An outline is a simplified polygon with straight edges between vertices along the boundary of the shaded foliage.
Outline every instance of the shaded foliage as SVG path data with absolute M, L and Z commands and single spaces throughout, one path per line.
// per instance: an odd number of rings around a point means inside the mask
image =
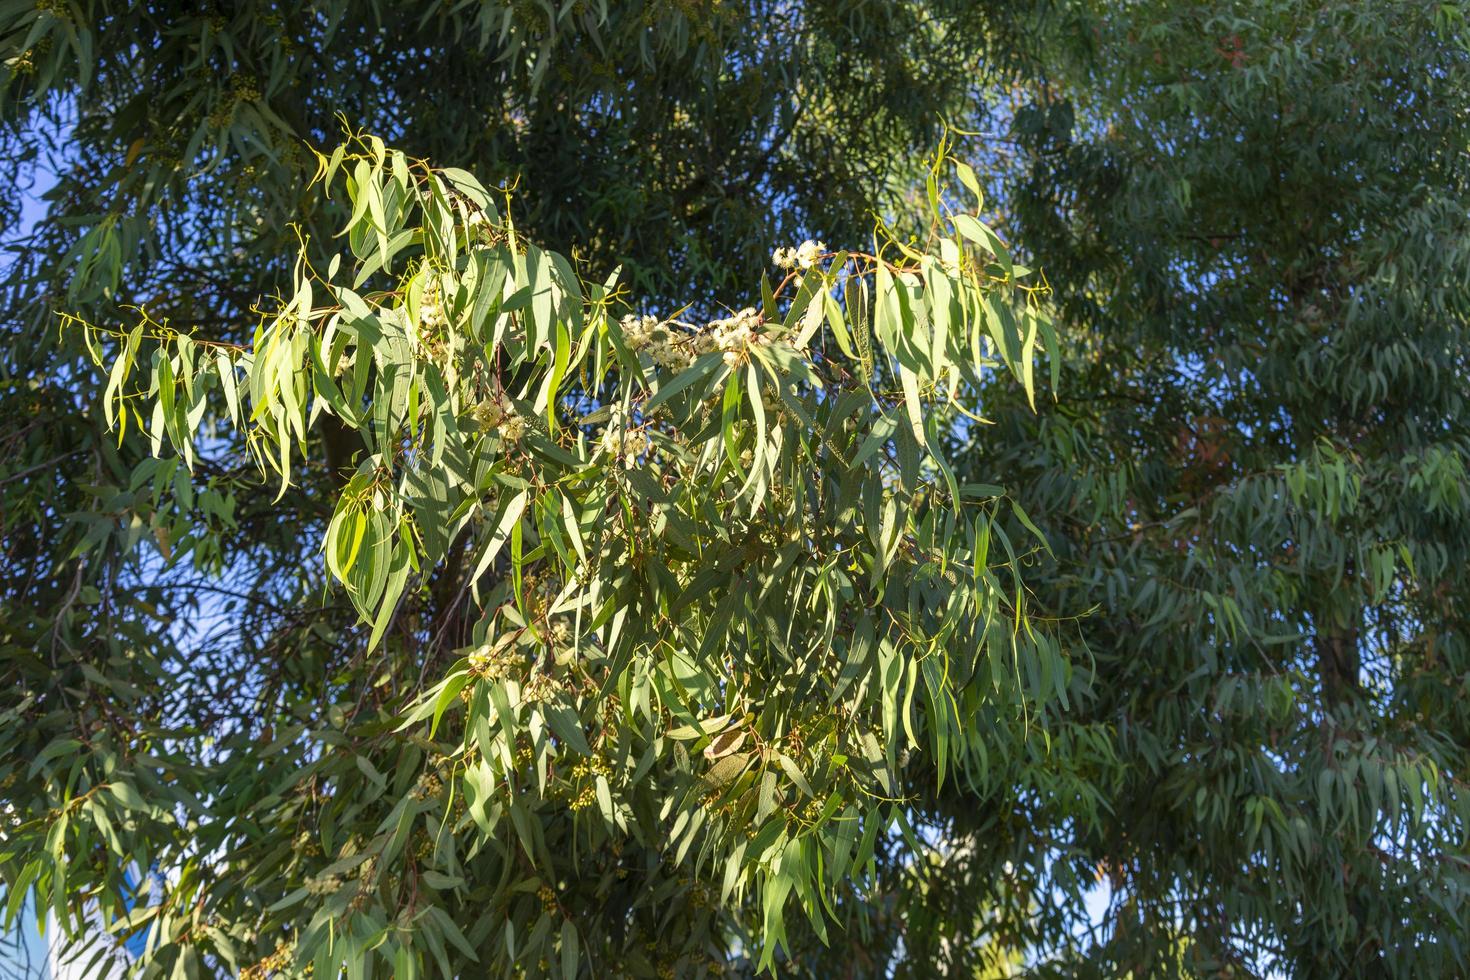
M 1096 866 L 1114 900 L 1096 962 L 1104 972 L 1163 973 L 1187 940 L 1190 969 L 1204 975 L 1275 968 L 1292 976 L 1454 975 L 1466 969 L 1467 712 L 1466 554 L 1470 552 L 1466 391 L 1470 392 L 1466 124 L 1470 77 L 1463 11 L 1451 4 L 1266 3 L 1074 5 L 1071 56 L 1054 60 L 1054 87 L 1016 115 L 1024 150 L 1009 201 L 1016 237 L 1048 260 L 1068 357 L 1061 400 L 1039 417 L 986 400 L 1003 431 L 987 431 L 969 454 L 983 472 L 1007 472 L 1058 556 L 1026 577 L 1053 610 L 1097 609 L 1079 622 L 1089 694 L 1075 718 L 1106 734 L 1118 763 L 1098 775 L 1109 815 L 1078 824 L 1067 805 L 1027 809 L 1033 853 L 1048 858 L 1058 837 L 1075 863 Z

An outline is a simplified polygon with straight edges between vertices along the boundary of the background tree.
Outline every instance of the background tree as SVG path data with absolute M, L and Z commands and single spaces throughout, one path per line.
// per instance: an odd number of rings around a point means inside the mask
M 1087 694 L 1070 717 L 1106 735 L 1115 760 L 1095 777 L 1108 807 L 1082 822 L 1068 799 L 958 822 L 981 845 L 1010 840 L 1039 872 L 1057 849 L 1110 882 L 1113 902 L 1092 965 L 1103 974 L 1155 975 L 1175 969 L 1178 937 L 1188 940 L 1187 969 L 1203 976 L 1274 969 L 1297 977 L 1454 975 L 1466 971 L 1467 796 L 1467 561 L 1470 545 L 1467 421 L 1467 111 L 1470 101 L 1464 10 L 1455 4 L 1264 2 L 1070 4 L 1047 51 L 1047 86 L 1015 115 L 1022 150 L 1007 199 L 1015 238 L 1046 258 L 1069 354 L 1060 401 L 1036 418 L 1002 391 L 984 398 L 1001 431 L 985 430 L 966 457 L 1031 503 L 1057 559 L 1026 571 L 1043 604 L 1058 611 L 1096 610 L 1079 622 Z

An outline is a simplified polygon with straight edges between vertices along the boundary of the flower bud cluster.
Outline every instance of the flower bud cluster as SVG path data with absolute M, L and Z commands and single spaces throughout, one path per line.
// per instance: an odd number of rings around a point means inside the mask
M 278 942 L 273 952 L 263 959 L 242 969 L 239 975 L 240 980 L 261 980 L 278 975 L 289 967 L 293 958 L 294 947 L 283 940 Z
M 333 874 L 329 875 L 312 876 L 305 879 L 304 886 L 309 895 L 323 897 L 336 893 L 343 885 L 343 880 L 340 875 Z
M 492 681 L 501 679 L 509 673 L 517 658 L 510 650 L 493 648 L 488 644 L 471 653 L 468 658 L 469 671 L 475 675 Z
M 509 401 L 502 393 L 480 402 L 473 411 L 476 422 L 483 433 L 493 430 L 505 441 L 518 441 L 526 432 L 526 420 L 517 413 Z
M 595 788 L 589 785 L 582 788 L 569 804 L 570 809 L 574 811 L 580 811 L 588 808 L 596 802 Z
M 606 776 L 610 774 L 611 768 L 608 762 L 600 756 L 594 756 L 581 759 L 574 764 L 571 771 L 573 778 L 580 779 L 593 777 L 599 775 Z
M 420 775 L 409 795 L 416 801 L 423 801 L 437 795 L 442 787 L 442 782 L 436 773 L 429 771 Z
M 522 689 L 522 700 L 528 702 L 537 702 L 551 700 L 560 695 L 562 685 L 553 677 L 545 673 L 538 671 L 533 673 L 527 679 Z
M 580 759 L 572 766 L 570 774 L 575 781 L 586 781 L 571 802 L 570 806 L 574 811 L 589 808 L 596 800 L 596 789 L 595 778 L 599 776 L 606 777 L 611 774 L 611 766 L 607 760 L 599 756 L 593 756 Z

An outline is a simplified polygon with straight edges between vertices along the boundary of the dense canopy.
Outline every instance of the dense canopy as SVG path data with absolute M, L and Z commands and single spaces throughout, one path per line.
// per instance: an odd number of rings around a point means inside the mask
M 1470 52 L 1463 5 L 1419 0 L 591 2 L 45 3 L 0 4 L 5 269 L 0 357 L 0 870 L 9 920 L 28 901 L 142 975 L 316 975 L 1423 976 L 1470 973 L 1470 707 L 1470 227 Z M 135 959 L 94 937 L 147 937 Z

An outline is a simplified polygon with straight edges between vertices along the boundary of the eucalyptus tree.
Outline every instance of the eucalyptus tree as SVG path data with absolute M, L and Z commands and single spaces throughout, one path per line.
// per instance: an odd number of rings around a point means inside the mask
M 85 349 L 96 373 L 68 378 L 68 396 L 99 417 L 97 507 L 67 515 L 73 590 L 54 608 L 12 606 L 7 664 L 23 685 L 7 716 L 5 875 L 15 903 L 34 892 L 69 932 L 96 916 L 113 933 L 148 932 L 139 971 L 275 973 L 717 973 L 774 963 L 794 914 L 813 935 L 864 924 L 879 837 L 893 831 L 924 852 L 909 822 L 914 785 L 994 781 L 988 754 L 1004 739 L 1025 745 L 1068 675 L 1064 651 L 1028 625 L 1012 542 L 994 513 L 1025 513 L 993 484 L 960 484 L 936 447 L 963 394 L 1002 367 L 1034 398 L 1033 356 L 1054 339 L 1031 278 L 978 216 L 979 181 L 960 163 L 948 195 L 948 162 L 936 157 L 928 174 L 929 233 L 922 248 L 880 228 L 873 253 L 831 252 L 812 239 L 773 256 L 782 273 L 753 306 L 706 323 L 629 312 L 616 274 L 586 283 L 569 260 L 533 244 L 478 180 L 355 135 L 315 161 L 321 197 L 339 196 L 341 228 L 317 243 L 301 232 L 288 290 L 261 305 L 248 342 L 211 335 L 152 307 L 62 314 L 61 336 Z M 152 599 L 174 588 L 238 599 L 269 632 L 258 647 L 228 629 L 201 642 L 238 662 L 223 700 Z M 78 304 L 129 269 L 106 222 L 73 246 L 84 262 L 66 299 Z M 242 509 L 287 531 L 273 541 L 241 533 Z M 191 611 L 230 619 L 231 605 L 194 600 Z M 221 587 L 244 562 L 249 591 Z M 32 495 L 38 524 L 55 504 Z
M 235 4 L 57 2 L 0 7 L 0 43 L 7 71 L 0 99 L 6 178 L 44 194 L 42 221 L 23 220 L 21 196 L 6 199 L 6 338 L 0 412 L 6 418 L 2 576 L 7 897 L 19 902 L 31 886 L 42 901 L 72 912 L 99 905 L 117 932 L 151 931 L 150 969 L 301 968 L 296 949 L 272 960 L 277 942 L 333 901 L 357 901 L 364 869 L 348 868 L 353 885 L 325 897 L 338 872 L 326 870 L 342 856 L 367 861 L 366 842 L 386 800 L 413 810 L 466 799 L 465 773 L 436 761 L 444 734 L 464 742 L 468 728 L 440 727 L 433 739 L 386 719 L 447 677 L 469 697 L 492 663 L 538 650 L 565 650 L 551 621 L 480 620 L 480 609 L 501 609 L 509 587 L 523 618 L 557 598 L 536 568 L 552 559 L 536 529 L 553 516 L 535 479 L 517 521 L 496 504 L 488 527 L 434 495 L 468 492 L 453 485 L 386 491 L 357 468 L 372 455 L 387 472 L 424 474 L 465 463 L 454 439 L 497 445 L 495 432 L 527 424 L 510 442 L 519 465 L 611 469 L 615 455 L 643 461 L 613 475 L 653 490 L 651 473 L 709 466 L 711 432 L 665 432 L 665 424 L 612 396 L 650 397 L 630 368 L 631 341 L 612 359 L 606 344 L 620 335 L 618 303 L 661 312 L 639 349 L 669 358 L 689 349 L 685 329 L 665 318 L 732 320 L 719 301 L 759 308 L 728 328 L 760 336 L 789 313 L 791 286 L 766 303 L 754 288 L 772 248 L 811 237 L 860 245 L 873 239 L 874 212 L 896 223 L 928 209 L 911 201 L 942 118 L 970 119 L 980 54 L 1001 25 L 969 3 L 850 4 L 458 3 Z M 560 298 L 554 311 L 566 330 L 592 330 L 550 377 L 520 353 L 481 357 L 481 374 L 442 381 L 457 429 L 410 436 L 395 456 L 383 427 L 403 424 L 409 396 L 424 418 L 445 416 L 429 389 L 407 383 L 380 403 L 389 415 L 375 425 L 344 399 L 391 390 L 379 364 L 359 358 L 343 382 L 342 403 L 324 409 L 315 400 L 319 379 L 308 373 L 275 382 L 268 393 L 244 383 L 261 310 L 279 313 L 309 283 L 328 307 L 328 282 L 365 267 L 355 251 L 333 268 L 341 228 L 379 219 L 353 169 L 329 196 L 313 181 L 314 149 L 341 142 L 342 120 L 369 126 L 409 153 L 515 188 L 515 210 L 484 219 L 504 235 L 513 212 L 518 241 L 544 243 L 570 257 L 526 269 L 487 264 L 539 296 L 532 304 L 486 287 L 476 332 L 490 315 L 545 322 L 544 287 L 553 275 Z M 393 862 L 429 869 L 421 835 L 372 856 L 382 881 L 410 881 L 415 891 L 401 937 L 426 929 L 457 958 L 529 956 L 533 940 L 555 950 L 551 963 L 606 970 L 615 949 L 642 950 L 626 959 L 628 973 L 681 964 L 669 930 L 690 922 L 689 888 L 710 896 L 726 889 L 710 863 L 718 854 L 735 870 L 729 893 L 703 907 L 702 935 L 719 950 L 770 951 L 786 920 L 789 947 L 813 936 L 814 923 L 867 917 L 868 969 L 880 972 L 893 955 L 896 923 L 856 900 L 833 868 L 825 889 L 804 878 L 790 906 L 828 901 L 827 917 L 781 916 L 786 906 L 765 893 L 764 851 L 736 860 L 713 825 L 733 818 L 676 796 L 700 785 L 709 762 L 697 737 L 637 757 L 659 775 L 659 806 L 625 795 L 606 757 L 539 761 L 533 808 L 510 807 L 493 824 L 475 824 L 483 860 L 521 861 L 495 848 L 529 815 L 577 821 L 548 824 L 554 835 L 581 826 L 586 839 L 552 838 L 556 866 L 596 853 L 617 896 L 583 924 L 574 887 L 554 915 L 537 885 L 494 948 L 478 931 L 485 895 L 456 888 L 510 888 L 519 897 L 528 879 L 456 885 L 449 869 L 404 878 Z M 720 385 L 719 442 L 739 449 L 727 466 L 750 477 L 760 398 L 767 433 L 781 433 L 787 462 L 765 461 L 766 482 L 807 451 L 823 478 L 835 472 L 826 451 L 855 455 L 854 473 L 878 473 L 880 445 L 825 431 L 839 404 L 857 427 L 865 410 L 847 387 L 862 370 L 827 377 L 821 352 L 836 341 L 817 335 L 808 376 L 792 346 L 774 345 L 780 372 L 795 372 L 805 399 L 837 385 L 847 401 L 802 403 L 816 429 L 794 428 L 790 392 L 744 362 Z M 948 481 L 931 500 L 900 506 L 911 494 L 885 484 L 875 548 L 932 544 L 950 559 L 971 546 L 940 517 L 956 505 Z M 849 798 L 834 813 L 796 815 L 858 833 L 871 857 L 864 887 L 877 888 L 909 863 L 896 825 L 868 819 L 870 798 Z M 631 532 L 640 511 L 660 535 L 706 552 L 710 501 L 723 501 L 717 483 L 699 506 L 683 495 L 606 518 Z M 782 755 L 814 791 L 823 776 L 799 767 L 800 749 L 752 743 L 714 750 L 719 759 L 760 758 L 756 809 L 791 806 Z M 705 621 L 695 592 L 681 605 L 667 591 L 690 586 L 684 554 L 660 580 L 657 617 L 632 621 L 643 632 L 676 622 L 710 637 L 744 620 Z M 882 407 L 891 416 L 899 375 L 881 364 L 882 347 L 854 324 L 852 354 L 866 365 Z M 798 593 L 796 571 L 778 565 L 783 587 L 756 593 L 763 602 L 808 600 L 800 615 L 780 615 L 793 624 L 854 599 Z M 933 761 L 885 759 L 890 795 L 910 795 L 937 775 Z M 759 552 L 759 534 L 783 534 L 769 502 L 743 524 L 721 513 L 721 526 Z M 579 657 L 591 642 L 643 643 L 648 637 L 619 622 L 577 634 Z M 352 290 L 390 311 L 402 263 Z M 557 708 L 537 721 L 539 746 L 578 740 Z M 612 417 L 571 423 L 605 407 L 628 430 L 626 452 L 598 447 Z M 705 674 L 732 696 L 773 681 L 774 674 Z M 617 832 L 587 830 L 602 815 L 599 780 L 617 788 Z M 412 363 L 469 335 L 405 336 Z M 911 445 L 895 463 L 906 481 L 938 478 Z M 791 736 L 791 718 L 770 722 L 813 752 L 836 736 L 830 727 Z M 871 596 L 918 552 L 885 559 L 862 593 Z M 167 901 L 150 911 L 140 870 L 165 874 Z M 590 470 L 574 478 L 567 506 L 592 507 Z M 511 538 L 482 570 L 484 540 L 505 522 Z M 919 263 L 900 233 L 887 255 L 897 268 Z M 309 879 L 323 893 L 266 911 Z M 89 350 L 81 324 L 122 332 Z M 926 615 L 938 583 L 914 593 L 912 613 Z M 488 716 L 474 700 L 440 726 Z M 595 539 L 554 538 L 580 560 Z M 814 515 L 804 541 L 816 545 L 831 515 Z M 848 697 L 876 697 L 881 684 L 849 682 Z M 749 574 L 759 565 L 712 564 L 710 574 Z M 629 706 L 633 691 L 599 691 L 604 703 Z M 785 657 L 824 634 L 782 640 Z M 262 404 L 290 433 L 260 428 Z M 652 738 L 667 720 L 643 701 Z M 854 658 L 897 648 L 874 637 Z M 454 207 L 471 184 L 442 183 Z M 411 948 L 439 967 L 433 939 Z M 404 192 L 396 172 L 375 200 Z M 577 928 L 563 938 L 563 912 L 577 908 Z M 953 255 L 939 254 L 943 277 L 959 273 Z M 258 464 L 274 466 L 278 487 L 261 482 Z M 868 556 L 844 537 L 823 544 Z M 326 945 L 356 964 L 358 947 Z M 676 845 L 661 840 L 686 813 Z M 969 771 L 955 737 L 951 764 Z M 427 173 L 411 166 L 413 187 L 426 186 Z M 467 812 L 489 821 L 487 798 Z M 766 397 L 741 387 L 764 377 Z M 702 374 L 681 399 L 711 384 Z M 492 648 L 501 635 L 517 637 L 510 648 Z M 658 472 L 641 464 L 662 459 L 672 468 Z M 1023 667 L 1034 648 L 1017 641 Z

